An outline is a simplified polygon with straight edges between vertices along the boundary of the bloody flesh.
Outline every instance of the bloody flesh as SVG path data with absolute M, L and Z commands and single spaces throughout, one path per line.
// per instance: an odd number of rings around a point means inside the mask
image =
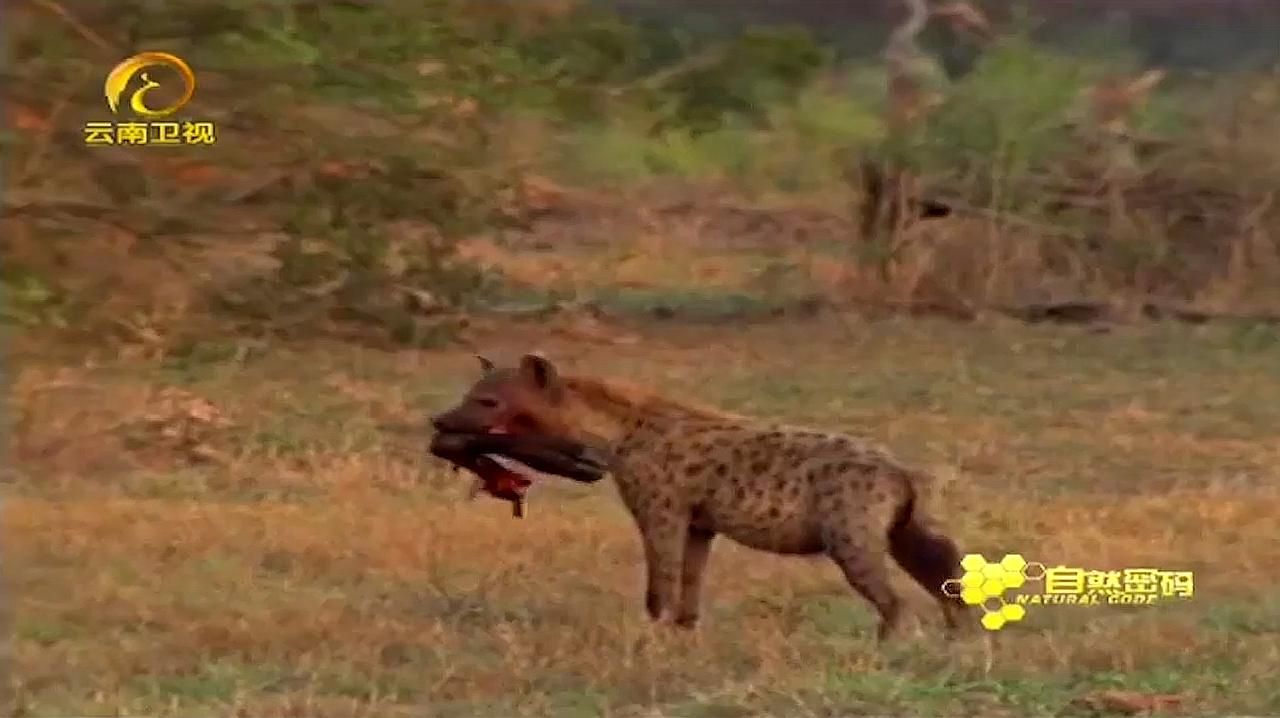
M 492 496 L 512 503 L 513 517 L 522 518 L 524 494 L 533 481 L 502 466 L 488 456 L 478 456 L 475 461 L 476 465 L 472 470 L 481 480 L 483 490 Z
M 499 463 L 492 456 L 504 457 L 535 471 L 569 478 L 580 482 L 591 483 L 603 477 L 605 470 L 605 460 L 580 443 L 555 438 L 501 433 L 472 434 L 452 433 L 438 433 L 432 438 L 430 453 L 468 471 L 479 478 L 477 489 L 513 504 L 513 516 L 523 517 L 523 496 L 532 483 L 532 479 Z

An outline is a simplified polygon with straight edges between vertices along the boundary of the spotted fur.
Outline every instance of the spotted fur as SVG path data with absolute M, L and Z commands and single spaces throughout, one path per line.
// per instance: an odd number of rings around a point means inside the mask
M 960 556 L 955 544 L 936 528 L 921 506 L 930 476 L 901 463 L 883 449 L 857 437 L 745 417 L 672 399 L 641 388 L 584 376 L 564 376 L 545 358 L 527 354 L 516 368 L 498 369 L 484 359 L 485 373 L 458 406 L 433 420 L 440 431 L 506 431 L 540 434 L 584 442 L 611 453 L 611 471 L 620 495 L 640 530 L 647 568 L 646 609 L 652 618 L 691 628 L 698 620 L 704 571 L 714 538 L 720 534 L 749 547 L 779 554 L 802 555 L 825 554 L 840 567 L 849 584 L 878 610 L 880 639 L 894 635 L 901 624 L 902 600 L 890 581 L 890 557 L 938 601 L 950 633 L 959 627 L 964 605 L 941 592 L 944 581 L 958 577 Z

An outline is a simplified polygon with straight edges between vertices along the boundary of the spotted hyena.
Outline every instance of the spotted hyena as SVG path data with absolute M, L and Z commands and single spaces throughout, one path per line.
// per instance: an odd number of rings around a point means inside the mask
M 749 547 L 779 554 L 828 556 L 839 566 L 850 585 L 876 608 L 880 617 L 878 636 L 884 640 L 899 628 L 902 600 L 891 584 L 887 558 L 891 558 L 939 602 L 949 633 L 957 628 L 966 607 L 940 590 L 946 580 L 958 577 L 960 557 L 956 545 L 936 528 L 921 506 L 929 475 L 903 465 L 883 449 L 853 436 L 753 419 L 695 405 L 621 383 L 582 376 L 563 376 L 548 359 L 526 354 L 515 368 L 500 368 L 481 358 L 484 374 L 456 407 L 432 419 L 439 432 L 504 432 L 544 435 L 581 442 L 606 451 L 615 483 L 641 534 L 647 567 L 646 609 L 652 618 L 691 628 L 698 620 L 703 573 L 714 537 L 721 534 Z

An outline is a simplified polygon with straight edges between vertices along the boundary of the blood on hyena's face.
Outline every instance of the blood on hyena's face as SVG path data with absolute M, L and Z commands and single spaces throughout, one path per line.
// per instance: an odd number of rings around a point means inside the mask
M 498 368 L 484 358 L 480 358 L 484 374 L 468 391 L 457 405 L 433 418 L 432 423 L 437 431 L 445 433 L 544 433 L 553 425 L 561 393 L 558 374 L 550 362 L 540 357 L 526 356 L 516 368 Z

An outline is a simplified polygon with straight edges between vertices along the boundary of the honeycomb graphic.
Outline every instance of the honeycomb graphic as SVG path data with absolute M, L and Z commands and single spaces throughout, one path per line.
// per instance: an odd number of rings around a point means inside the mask
M 1022 620 L 1026 613 L 1024 605 L 1004 601 L 1005 592 L 1021 587 L 1028 582 L 1038 582 L 1043 580 L 1046 570 L 1044 565 L 1038 562 L 1029 562 L 1020 554 L 1007 554 L 999 562 L 989 562 L 981 554 L 969 554 L 964 556 L 961 562 L 963 573 L 959 579 L 950 579 L 943 583 L 942 590 L 945 595 L 957 597 L 967 605 L 980 606 L 983 612 L 981 623 L 984 628 L 991 631 L 998 631 L 1008 624 Z

